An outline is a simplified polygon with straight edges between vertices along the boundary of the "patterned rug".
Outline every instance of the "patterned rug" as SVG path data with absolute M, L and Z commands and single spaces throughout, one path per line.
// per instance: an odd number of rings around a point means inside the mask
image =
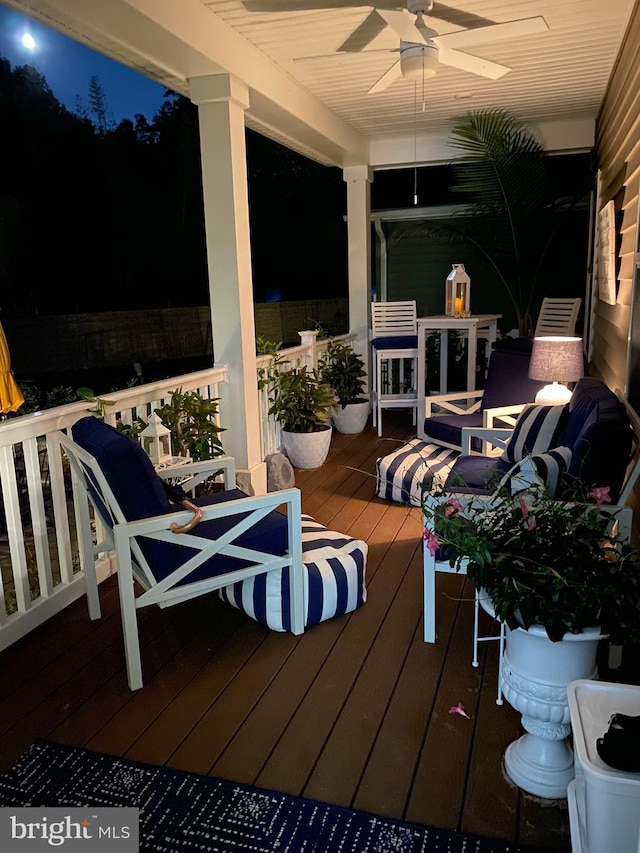
M 500 842 L 399 821 L 208 777 L 143 764 L 82 749 L 40 740 L 34 743 L 0 779 L 0 806 L 33 806 L 136 807 L 140 809 L 140 849 L 169 853 L 198 850 L 209 853 L 396 853 L 514 853 L 519 847 Z

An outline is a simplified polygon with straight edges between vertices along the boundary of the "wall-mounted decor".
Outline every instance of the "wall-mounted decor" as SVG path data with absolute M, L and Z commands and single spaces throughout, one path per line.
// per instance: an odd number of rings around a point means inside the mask
M 598 286 L 598 295 L 601 300 L 611 305 L 616 304 L 616 241 L 615 218 L 615 206 L 612 199 L 601 209 L 598 215 L 596 242 L 596 275 Z

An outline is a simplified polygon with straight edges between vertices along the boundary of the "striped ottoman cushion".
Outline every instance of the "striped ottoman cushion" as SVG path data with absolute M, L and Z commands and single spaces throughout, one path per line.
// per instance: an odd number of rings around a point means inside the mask
M 306 616 L 305 626 L 309 627 L 327 619 L 353 611 L 365 603 L 367 596 L 365 577 L 368 546 L 365 542 L 328 529 L 308 516 L 302 515 L 302 540 L 304 575 L 304 592 Z M 289 579 L 288 571 L 276 570 L 226 586 L 219 591 L 220 597 L 260 623 L 276 631 L 290 631 Z
M 389 455 L 379 458 L 376 462 L 377 484 L 376 495 L 384 499 L 420 507 L 423 490 L 439 484 L 443 485 L 454 463 L 460 454 L 460 451 L 425 442 L 414 438 Z

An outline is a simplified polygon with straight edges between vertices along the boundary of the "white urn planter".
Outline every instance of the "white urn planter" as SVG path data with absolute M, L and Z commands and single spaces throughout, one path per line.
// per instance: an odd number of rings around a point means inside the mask
M 282 441 L 284 450 L 292 465 L 297 468 L 307 469 L 320 467 L 325 461 L 329 451 L 332 433 L 332 426 L 324 426 L 315 432 L 305 433 L 298 433 L 282 430 Z
M 528 630 L 507 628 L 506 647 L 501 670 L 501 687 L 507 701 L 522 714 L 522 725 L 526 733 L 507 748 L 504 759 L 505 770 L 510 779 L 526 792 L 545 798 L 563 798 L 567 796 L 567 787 L 574 777 L 573 753 L 566 739 L 571 729 L 567 693 L 568 683 L 580 679 L 592 679 L 597 676 L 596 655 L 599 641 L 604 637 L 598 628 L 589 628 L 578 634 L 567 634 L 560 642 L 551 642 L 542 626 L 531 626 Z
M 356 434 L 362 432 L 366 425 L 370 410 L 370 400 L 364 400 L 348 403 L 344 408 L 338 404 L 332 410 L 332 423 L 339 432 L 345 434 Z

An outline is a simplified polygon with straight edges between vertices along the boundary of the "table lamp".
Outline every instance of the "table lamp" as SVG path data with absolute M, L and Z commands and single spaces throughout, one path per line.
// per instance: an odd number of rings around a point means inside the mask
M 575 382 L 583 376 L 583 364 L 582 339 L 578 337 L 550 336 L 543 336 L 534 338 L 529 370 L 529 377 L 536 380 L 551 382 L 536 394 L 535 403 L 545 405 L 563 405 L 569 401 L 572 393 L 563 382 Z

